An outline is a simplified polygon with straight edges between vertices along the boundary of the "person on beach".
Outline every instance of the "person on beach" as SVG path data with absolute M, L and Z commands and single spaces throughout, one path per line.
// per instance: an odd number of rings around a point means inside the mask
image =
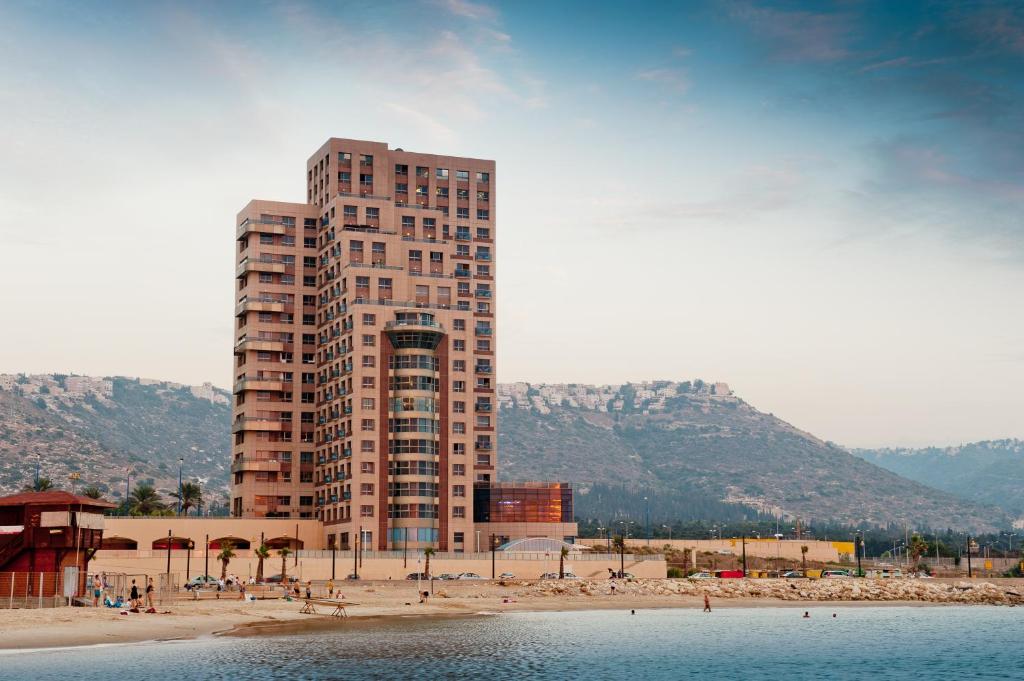
M 94 575 L 92 586 L 93 588 L 93 603 L 94 607 L 99 607 L 100 599 L 102 592 L 102 582 L 98 575 Z
M 244 601 L 246 598 L 246 584 L 243 582 L 239 582 L 240 599 Z
M 312 584 L 311 580 L 308 580 L 305 589 L 306 599 L 312 599 Z
M 810 618 L 809 612 L 807 611 L 805 611 L 803 615 L 803 618 Z
M 152 576 L 150 577 L 147 584 L 145 589 L 146 597 L 146 604 L 148 608 L 154 608 L 154 595 L 155 589 Z
M 130 607 L 137 610 L 139 602 L 140 597 L 140 593 L 137 585 L 135 580 L 133 579 L 131 584 L 130 597 Z
M 329 594 L 329 598 L 333 598 L 335 585 L 334 584 L 333 579 L 329 579 L 326 584 Z
M 703 612 L 711 613 L 711 608 L 709 598 L 707 594 L 705 594 L 704 597 L 704 607 Z

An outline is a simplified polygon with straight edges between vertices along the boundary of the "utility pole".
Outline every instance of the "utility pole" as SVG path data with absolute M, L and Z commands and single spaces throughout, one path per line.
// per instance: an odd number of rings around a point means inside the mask
M 403 558 L 403 568 L 407 570 L 407 562 L 408 540 L 408 527 L 404 527 L 404 532 Z
M 181 517 L 182 507 L 182 479 L 183 457 L 179 457 L 179 479 L 178 494 L 177 515 Z
M 167 551 L 166 571 L 167 575 L 167 580 L 166 585 L 169 589 L 170 579 L 170 573 L 171 551 L 172 536 L 172 532 L 169 528 L 168 532 Z
M 495 534 L 492 533 L 490 536 L 490 540 L 492 559 L 492 579 L 495 579 L 496 575 L 496 540 Z
M 360 542 L 361 541 L 362 529 L 360 525 L 359 530 L 359 535 L 355 539 L 353 554 L 354 568 L 354 573 L 355 579 L 358 579 L 358 558 Z
M 651 538 L 650 523 L 649 500 L 647 496 L 644 497 L 645 505 L 645 523 L 646 527 L 645 531 L 646 537 L 646 544 L 649 548 Z
M 187 582 L 189 578 L 190 570 L 190 565 L 191 553 L 194 547 L 194 540 L 189 539 L 187 543 L 187 552 L 186 573 L 185 577 Z
M 206 581 L 209 575 L 209 536 L 207 533 L 205 536 L 205 543 L 204 556 L 205 560 L 203 585 L 206 585 Z M 261 540 L 261 546 L 262 544 L 262 538 Z
M 971 550 L 971 537 L 967 535 L 967 543 L 966 547 L 967 549 L 968 571 L 968 577 L 972 578 Z
M 128 514 L 129 501 L 130 491 L 130 482 L 131 472 L 130 468 L 126 468 L 126 480 L 125 505 L 125 514 Z
M 861 548 L 863 540 L 859 534 L 855 538 L 855 553 L 857 561 L 857 577 L 864 577 L 861 564 Z
M 332 559 L 331 568 L 332 568 L 331 575 L 331 579 L 334 580 L 336 576 L 336 547 L 337 549 L 336 541 L 332 541 L 331 544 Z

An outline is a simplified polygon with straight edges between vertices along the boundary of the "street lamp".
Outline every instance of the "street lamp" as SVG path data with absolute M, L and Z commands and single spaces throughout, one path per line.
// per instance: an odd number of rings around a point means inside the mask
M 669 541 L 671 544 L 672 538 L 672 527 L 669 525 L 662 525 L 662 529 L 663 528 L 668 530 L 668 535 Z
M 649 548 L 650 545 L 651 534 L 650 529 L 650 523 L 649 500 L 647 496 L 643 497 L 645 504 L 645 525 L 646 543 Z

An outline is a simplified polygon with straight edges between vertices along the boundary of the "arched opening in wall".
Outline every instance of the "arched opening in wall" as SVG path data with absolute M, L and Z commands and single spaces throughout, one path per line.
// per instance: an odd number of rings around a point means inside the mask
M 215 550 L 219 551 L 226 544 L 230 543 L 234 550 L 248 550 L 251 545 L 249 540 L 243 538 L 230 536 L 215 539 L 211 539 L 209 545 L 210 551 Z
M 168 544 L 170 544 L 170 551 L 183 550 L 187 550 L 191 541 L 189 538 L 177 537 L 163 537 L 152 542 L 152 550 L 168 550 Z
M 295 538 L 284 536 L 286 537 L 278 537 L 266 540 L 265 543 L 270 549 L 277 550 L 286 547 L 293 551 L 302 550 L 304 546 L 304 542 Z
M 112 536 L 108 537 L 104 536 L 102 540 L 101 550 L 138 550 L 138 545 L 137 541 L 126 537 Z

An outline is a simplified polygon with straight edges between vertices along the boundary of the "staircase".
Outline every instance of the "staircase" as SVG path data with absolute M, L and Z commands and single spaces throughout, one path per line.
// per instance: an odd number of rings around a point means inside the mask
M 23 532 L 17 535 L 14 535 L 6 542 L 0 546 L 0 571 L 3 571 L 6 566 L 16 558 L 23 548 L 25 533 Z

